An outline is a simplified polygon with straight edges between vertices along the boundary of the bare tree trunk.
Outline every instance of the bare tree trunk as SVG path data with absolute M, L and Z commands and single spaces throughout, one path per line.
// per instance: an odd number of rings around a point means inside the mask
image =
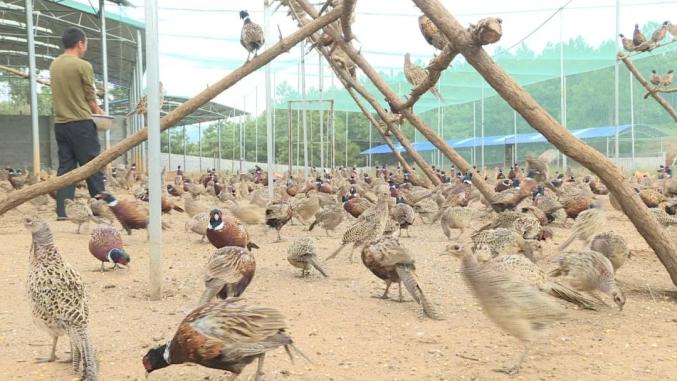
M 532 127 L 541 133 L 562 152 L 575 160 L 597 175 L 607 186 L 619 202 L 623 211 L 633 223 L 639 232 L 653 249 L 671 276 L 673 283 L 677 286 L 677 248 L 671 238 L 648 210 L 637 194 L 624 179 L 623 173 L 607 158 L 598 151 L 577 139 L 551 116 L 488 55 L 485 50 L 473 43 L 471 36 L 438 0 L 412 0 L 435 24 L 450 42 L 502 97 L 514 109 L 521 114 Z
M 472 171 L 472 167 L 464 158 L 448 145 L 413 112 L 407 109 L 402 109 L 403 104 L 395 92 L 390 89 L 377 72 L 361 55 L 355 48 L 341 39 L 340 34 L 334 27 L 330 26 L 324 29 L 330 35 L 334 41 L 369 78 L 372 82 L 386 98 L 392 110 L 400 110 L 401 114 L 407 118 L 414 127 L 418 130 L 437 148 L 462 171 L 466 172 Z M 487 200 L 491 200 L 494 194 L 492 187 L 488 184 L 479 176 L 472 176 L 472 182 Z M 296 0 L 296 3 L 300 5 L 311 18 L 317 17 L 318 11 L 306 0 Z
M 286 52 L 299 42 L 318 30 L 339 18 L 343 12 L 340 6 L 307 24 L 289 36 L 281 40 L 270 48 L 232 72 L 197 95 L 170 112 L 161 119 L 161 130 L 165 130 L 173 126 L 183 118 L 189 115 L 243 78 L 270 62 L 279 55 Z M 146 140 L 148 131 L 144 128 L 133 135 L 127 137 L 95 158 L 84 166 L 60 176 L 10 193 L 7 198 L 0 202 L 0 215 L 13 208 L 33 198 L 75 183 L 88 177 L 132 148 Z

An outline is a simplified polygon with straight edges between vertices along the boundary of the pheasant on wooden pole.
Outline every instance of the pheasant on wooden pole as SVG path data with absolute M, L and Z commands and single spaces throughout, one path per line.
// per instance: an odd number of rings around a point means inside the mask
M 161 130 L 165 130 L 173 126 L 224 91 L 228 89 L 245 77 L 270 62 L 279 55 L 286 52 L 299 42 L 318 30 L 339 18 L 343 9 L 339 6 L 321 17 L 305 25 L 297 31 L 286 37 L 242 66 L 236 69 L 186 102 L 182 104 L 170 112 L 161 119 Z M 147 139 L 147 129 L 145 128 L 127 137 L 98 156 L 85 165 L 60 177 L 56 177 L 10 193 L 5 199 L 0 202 L 0 215 L 17 206 L 31 199 L 83 180 L 132 148 L 138 145 Z
M 516 110 L 531 126 L 543 135 L 564 154 L 572 158 L 598 176 L 606 185 L 620 203 L 622 209 L 659 258 L 671 277 L 673 283 L 677 286 L 677 245 L 650 213 L 635 191 L 625 179 L 624 175 L 609 159 L 593 148 L 575 138 L 569 131 L 564 128 L 534 100 L 532 96 L 515 82 L 500 66 L 495 63 L 487 52 L 481 48 L 482 41 L 478 41 L 473 33 L 465 30 L 461 25 L 438 0 L 412 0 L 416 5 L 429 17 L 452 44 L 510 106 Z

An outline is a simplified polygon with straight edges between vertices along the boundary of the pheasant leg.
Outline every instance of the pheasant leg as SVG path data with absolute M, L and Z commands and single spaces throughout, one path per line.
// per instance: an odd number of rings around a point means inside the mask
M 277 240 L 274 242 L 280 242 L 282 241 L 280 233 L 280 230 L 276 230 L 277 234 Z
M 388 299 L 388 295 L 389 289 L 392 283 L 393 282 L 386 282 L 386 287 L 384 292 L 382 296 L 379 297 L 382 299 Z
M 522 354 L 520 356 L 517 362 L 513 367 L 496 369 L 494 371 L 507 374 L 511 377 L 513 377 L 519 375 L 521 369 L 521 365 L 528 352 L 528 345 L 526 342 L 524 345 L 524 350 Z
M 402 290 L 402 283 L 400 280 L 398 283 L 399 299 L 397 300 L 401 303 L 405 301 L 404 300 Z
M 100 271 L 101 273 L 105 272 L 104 262 L 102 260 L 101 265 Z
M 58 338 L 58 336 L 54 336 L 51 350 L 49 358 L 48 357 L 47 362 L 54 362 L 56 359 L 57 358 L 55 354 Z
M 259 356 L 257 369 L 256 374 L 254 381 L 261 381 L 264 373 L 263 371 L 263 367 L 265 356 L 265 352 Z

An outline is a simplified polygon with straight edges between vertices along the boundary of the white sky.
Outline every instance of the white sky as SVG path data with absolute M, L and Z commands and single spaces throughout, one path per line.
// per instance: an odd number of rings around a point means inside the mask
M 161 78 L 168 94 L 191 96 L 222 77 L 246 60 L 247 53 L 238 41 L 242 24 L 238 12 L 243 9 L 248 10 L 253 21 L 263 26 L 263 0 L 191 0 L 161 0 L 159 12 Z M 410 52 L 413 56 L 427 61 L 435 50 L 425 42 L 418 29 L 417 18 L 420 12 L 409 0 L 359 0 L 354 32 L 358 36 L 362 52 L 375 68 L 401 70 L 404 52 Z M 489 15 L 503 18 L 503 37 L 495 46 L 507 48 L 526 37 L 569 0 L 488 0 L 469 2 L 441 0 L 464 26 Z M 561 17 L 557 15 L 527 39 L 526 43 L 531 49 L 539 51 L 549 42 L 558 42 L 560 38 L 560 20 L 563 20 L 562 35 L 565 40 L 581 35 L 594 46 L 615 36 L 615 0 L 572 0 Z M 664 15 L 677 16 L 677 0 L 622 0 L 620 19 L 621 32 L 630 35 L 635 23 L 643 24 L 648 21 L 663 21 Z M 216 99 L 216 101 L 255 112 L 255 92 L 258 87 L 258 111 L 263 110 L 264 70 L 260 71 L 246 78 Z M 286 80 L 292 87 L 296 88 L 299 50 L 294 48 L 290 53 L 279 56 L 273 63 L 274 79 L 278 83 Z M 286 36 L 297 28 L 286 15 L 286 8 L 281 8 L 273 17 L 271 25 L 272 42 L 277 41 L 277 25 Z M 306 59 L 307 87 L 318 87 L 318 56 L 313 52 Z M 143 21 L 144 15 L 143 0 L 131 0 L 139 8 L 127 8 L 122 11 L 130 17 Z M 324 86 L 331 85 L 331 70 L 325 65 Z M 108 9 L 117 7 L 108 2 Z

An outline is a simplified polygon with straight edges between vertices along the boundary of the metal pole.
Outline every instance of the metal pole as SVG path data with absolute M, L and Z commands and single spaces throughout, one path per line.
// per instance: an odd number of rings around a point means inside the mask
M 234 173 L 235 163 L 235 143 L 236 127 L 239 126 L 239 119 L 237 123 L 237 126 L 234 122 L 232 125 L 231 147 L 231 173 Z
M 481 90 L 481 126 L 480 124 L 481 130 L 481 165 L 480 167 L 482 172 L 484 172 L 485 163 L 484 146 L 484 131 L 485 123 L 484 125 L 485 119 L 484 108 L 484 85 L 483 83 Z
M 172 167 L 171 164 L 172 155 L 171 142 L 171 130 L 167 130 L 166 133 L 167 133 L 168 143 L 168 166 L 170 172 Z
M 246 152 L 246 146 L 247 142 L 246 135 L 247 126 L 246 126 L 248 119 L 248 118 L 247 114 L 244 114 L 243 129 L 242 135 L 243 158 L 245 162 L 247 159 Z M 243 111 L 247 112 L 246 111 L 246 97 L 244 97 L 243 102 L 244 107 Z
M 141 31 L 137 29 L 137 58 L 136 62 L 137 76 L 136 81 L 137 79 L 137 103 L 141 98 L 143 86 L 143 55 L 142 38 Z M 137 165 L 137 169 L 141 170 L 144 166 L 142 154 L 143 154 L 143 143 L 137 147 L 136 151 L 136 155 L 135 162 Z M 135 115 L 134 117 L 136 120 L 136 133 L 143 127 L 143 117 L 139 115 Z
M 273 134 L 272 111 L 271 65 L 269 62 L 265 67 L 266 100 L 266 113 L 267 135 L 267 163 L 268 185 L 268 194 L 270 199 L 273 200 L 273 163 L 274 159 L 273 152 Z M 270 46 L 271 42 L 270 35 L 270 0 L 264 0 L 264 22 L 265 46 L 267 50 Z
M 513 116 L 513 131 L 514 135 L 513 154 L 513 163 L 516 163 L 518 159 L 517 151 L 518 147 L 517 134 L 517 113 L 518 112 L 514 111 Z
M 219 159 L 218 163 L 218 167 L 219 171 L 221 171 L 222 153 L 222 121 L 219 121 L 217 125 L 217 134 L 218 154 L 218 159 Z
M 349 131 L 348 126 L 349 114 L 347 110 L 345 113 L 345 166 L 347 169 L 348 165 L 348 133 Z
M 476 165 L 477 160 L 476 156 L 476 103 L 477 102 L 473 101 L 473 140 L 472 157 L 473 155 L 472 161 L 472 165 Z
M 631 135 L 631 142 L 632 162 L 632 166 L 633 170 L 636 170 L 635 155 L 635 134 L 634 111 L 634 88 L 633 84 L 634 80 L 632 73 L 629 73 L 630 79 L 630 113 Z
M 441 123 L 440 136 L 443 140 L 445 139 L 444 126 L 444 109 L 445 108 L 441 107 Z M 440 166 L 443 166 L 445 157 L 444 157 L 439 149 L 438 148 L 438 152 L 440 159 Z
M 202 138 L 201 129 L 201 123 L 198 123 L 198 140 L 199 152 L 198 150 L 199 156 L 199 172 L 202 172 L 202 145 L 201 136 Z
M 301 71 L 302 93 L 301 91 L 302 99 L 302 115 L 303 133 L 304 155 L 304 176 L 307 180 L 309 174 L 308 161 L 308 137 L 307 114 L 306 92 L 305 69 L 305 41 L 300 43 L 301 59 Z
M 37 95 L 37 77 L 35 57 L 35 49 L 33 23 L 33 7 L 32 0 L 25 0 L 26 23 L 28 46 L 29 69 L 30 89 L 31 120 L 32 132 L 33 156 L 33 172 L 35 176 L 39 176 L 40 172 L 40 150 L 39 127 L 39 123 L 38 119 L 39 115 Z
M 319 91 L 320 107 L 319 116 L 320 138 L 320 166 L 323 170 L 325 166 L 324 155 L 324 123 L 323 119 L 324 113 L 323 92 L 323 60 L 322 55 L 318 50 L 319 70 Z
M 291 102 L 288 102 L 287 116 L 288 120 L 288 171 L 290 177 L 292 174 L 292 164 L 293 153 L 292 148 L 293 150 L 292 137 L 292 111 Z
M 258 110 L 258 86 L 256 86 L 255 89 L 255 159 L 254 161 L 258 164 L 259 160 L 258 153 L 258 115 L 259 117 Z
M 372 151 L 371 153 L 372 145 L 372 127 L 370 123 L 368 124 L 369 132 L 369 150 L 370 148 L 369 155 L 369 160 L 368 160 L 370 169 L 373 165 L 372 158 Z
M 239 131 L 239 170 L 241 174 L 243 171 L 244 154 L 243 145 L 243 140 L 244 120 L 244 116 L 240 116 Z
M 330 110 L 331 118 L 331 131 L 332 135 L 331 139 L 332 145 L 332 166 L 331 164 L 332 169 L 335 168 L 336 156 L 336 146 L 335 142 L 336 136 L 335 132 L 336 128 L 335 119 L 335 111 L 334 100 L 332 100 L 331 103 L 331 112 Z M 332 79 L 334 78 L 332 75 Z
M 104 92 L 103 103 L 104 108 L 103 109 L 107 116 L 109 113 L 109 103 L 107 91 L 108 85 L 108 68 L 107 45 L 107 35 L 106 18 L 105 5 L 106 1 L 100 1 L 101 38 L 102 59 L 103 81 Z M 110 130 L 105 130 L 105 148 L 110 149 Z
M 614 114 L 615 136 L 615 158 L 618 159 L 619 157 L 619 115 L 620 111 L 619 96 L 619 76 L 620 70 L 619 65 L 619 61 L 615 59 L 614 72 Z M 614 37 L 614 41 L 618 41 L 618 37 L 620 32 L 620 0 L 616 0 L 616 24 Z M 620 50 L 620 47 L 616 48 Z M 618 42 L 615 43 L 618 45 Z
M 564 45 L 563 34 L 564 22 L 563 17 L 564 11 L 563 8 L 560 12 L 560 95 L 561 117 L 561 122 L 562 126 L 566 129 L 566 88 L 565 79 L 564 56 Z M 562 171 L 564 172 L 567 170 L 568 166 L 567 156 L 562 154 Z
M 162 243 L 161 216 L 161 199 L 160 126 L 159 63 L 158 30 L 157 0 L 147 0 L 145 4 L 146 37 L 147 45 L 146 53 L 147 71 L 147 113 L 149 146 L 148 165 L 149 183 L 149 222 L 148 227 L 150 246 L 149 254 L 150 262 L 150 300 L 160 300 L 162 291 L 162 259 L 161 255 Z

